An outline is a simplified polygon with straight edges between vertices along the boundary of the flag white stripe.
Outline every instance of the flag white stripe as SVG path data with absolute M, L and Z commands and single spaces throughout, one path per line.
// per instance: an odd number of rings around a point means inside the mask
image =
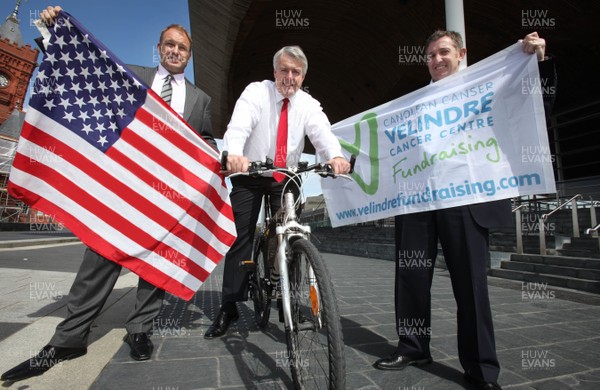
M 89 176 L 83 171 L 57 155 L 51 160 L 54 164 L 52 168 L 62 175 L 73 181 L 86 192 L 95 198 L 100 203 L 113 210 L 136 226 L 141 226 L 143 231 L 157 241 L 165 243 L 182 254 L 187 254 L 189 258 L 204 269 L 213 269 L 216 265 L 194 247 L 170 232 L 162 226 L 126 202 L 120 197 Z M 49 153 L 44 149 L 22 137 L 22 149 L 19 153 L 31 159 Z M 81 220 L 88 226 L 94 226 L 93 230 L 103 237 L 113 232 L 108 232 L 94 225 L 94 221 Z M 144 256 L 134 252 L 125 252 L 135 257 L 142 257 Z
M 91 146 L 80 137 L 53 120 L 53 126 L 45 126 L 40 130 L 59 140 L 96 162 L 101 161 L 105 171 L 114 172 L 111 176 L 118 176 L 126 179 L 126 185 L 164 211 L 176 218 L 183 214 L 188 214 L 181 207 L 169 199 L 163 196 L 150 186 L 129 171 L 97 149 Z M 190 219 L 183 225 L 201 237 L 213 237 L 213 233 L 194 219 Z M 126 151 L 120 151 L 141 165 L 141 160 L 147 157 L 129 146 Z M 30 107 L 31 120 L 27 121 L 34 125 L 41 120 L 51 121 L 42 114 Z M 70 170 L 63 171 L 66 177 L 79 184 L 83 174 L 77 167 L 77 173 Z M 211 240 L 210 244 L 218 253 L 225 254 L 229 248 L 215 237 L 218 240 Z M 231 221 L 219 213 L 210 215 L 220 227 L 227 226 Z M 180 180 L 175 184 L 167 182 L 167 184 L 172 185 L 176 188 L 185 187 Z M 136 226 L 146 226 L 144 221 L 135 220 Z M 113 210 L 116 203 L 104 203 Z M 166 176 L 163 171 L 163 178 L 174 178 L 170 173 Z M 112 146 L 116 147 L 120 144 L 126 144 L 120 140 Z M 46 155 L 51 151 L 41 150 Z M 148 164 L 157 165 L 151 160 Z M 119 213 L 122 205 L 118 205 Z M 155 172 L 153 167 L 149 172 Z M 119 202 L 123 202 L 119 197 Z
M 223 219 L 222 224 L 218 223 L 223 229 L 228 231 L 235 230 L 235 226 L 234 221 L 224 217 L 208 198 L 204 194 L 172 174 L 144 153 L 136 150 L 124 141 L 115 143 L 113 146 L 122 153 L 128 156 L 151 172 L 157 169 L 158 175 L 164 178 L 163 182 L 179 192 L 197 205 L 201 205 L 205 212 L 214 220 L 219 219 Z M 222 179 L 211 171 L 186 154 L 166 139 L 135 119 L 128 127 L 144 138 L 154 145 L 163 145 L 162 151 L 169 156 L 176 156 L 176 160 L 179 164 L 192 172 L 197 176 L 203 180 L 217 192 L 223 202 L 227 199 L 228 193 L 226 187 L 222 185 Z M 206 178 L 212 179 L 207 181 Z
M 218 160 L 219 160 L 220 156 L 219 152 L 217 151 L 200 137 L 194 130 L 189 128 L 182 120 L 179 116 L 170 111 L 166 110 L 157 100 L 152 90 L 148 90 L 146 101 L 142 108 L 147 111 L 153 116 L 155 120 L 164 119 L 164 123 L 168 124 L 168 127 L 184 137 L 188 141 L 193 144 L 204 152 Z
M 198 201 L 194 202 L 193 197 L 206 199 L 204 195 L 194 189 L 186 183 L 180 180 L 161 166 L 157 164 L 145 154 L 136 149 L 132 146 L 125 142 L 118 141 L 112 146 L 133 160 L 141 166 L 161 177 L 164 178 L 163 182 L 167 185 L 183 195 L 194 203 L 198 204 Z M 200 206 L 213 220 L 217 225 L 224 227 L 232 222 L 217 211 L 207 199 L 204 207 Z M 200 236 L 213 236 L 213 232 L 208 229 L 201 221 L 194 219 L 195 224 L 192 229 Z M 227 252 L 227 246 L 219 241 L 218 245 L 215 249 L 222 253 Z M 182 214 L 189 215 L 180 208 L 178 213 L 173 215 L 178 218 Z M 154 196 L 163 196 L 156 192 Z M 215 235 L 216 239 L 220 238 Z M 187 191 L 182 190 L 187 188 Z
M 87 209 L 78 204 L 68 197 L 46 182 L 22 170 L 13 167 L 11 171 L 11 180 L 13 183 L 39 195 L 60 208 L 65 210 L 84 224 L 88 226 L 94 226 L 93 231 L 99 235 L 104 237 L 111 236 L 111 244 L 119 250 L 131 256 L 136 257 L 160 271 L 170 276 L 190 289 L 195 291 L 201 286 L 202 282 L 198 279 L 163 257 L 142 247 L 133 240 L 122 234 L 119 230 L 114 228 L 102 220 L 96 215 Z

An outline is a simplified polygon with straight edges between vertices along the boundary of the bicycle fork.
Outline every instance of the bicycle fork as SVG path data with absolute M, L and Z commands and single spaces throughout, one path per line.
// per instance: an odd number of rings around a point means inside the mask
M 292 288 L 290 280 L 287 255 L 286 254 L 286 248 L 290 246 L 287 238 L 283 238 L 278 246 L 277 257 L 276 257 L 280 275 L 281 296 L 283 315 L 285 325 L 292 331 L 294 330 L 294 324 L 292 318 L 292 310 L 291 305 L 292 297 L 291 295 L 293 290 L 298 294 L 299 286 Z M 307 269 L 305 270 L 307 278 L 309 290 L 309 294 L 311 313 L 314 320 L 314 326 L 319 329 L 322 325 L 320 305 L 320 293 L 313 268 L 307 263 Z M 303 283 L 297 280 L 293 283 Z M 300 269 L 296 271 L 302 272 Z
M 281 291 L 282 307 L 285 326 L 289 328 L 293 332 L 294 327 L 292 319 L 291 306 L 290 285 L 287 259 L 286 252 L 286 246 L 289 244 L 285 238 L 279 242 L 277 253 L 277 261 L 279 266 Z

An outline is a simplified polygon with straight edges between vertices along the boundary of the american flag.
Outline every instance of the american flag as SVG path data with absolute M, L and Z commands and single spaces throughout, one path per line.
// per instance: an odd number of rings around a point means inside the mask
M 126 66 L 69 14 L 61 12 L 56 24 L 50 30 L 51 38 L 38 72 L 9 179 L 9 191 L 11 195 L 59 220 L 93 250 L 129 269 L 152 284 L 186 300 L 191 298 L 225 254 L 236 237 L 232 211 L 223 177 L 219 173 L 219 154 L 210 146 L 154 92 L 140 81 Z

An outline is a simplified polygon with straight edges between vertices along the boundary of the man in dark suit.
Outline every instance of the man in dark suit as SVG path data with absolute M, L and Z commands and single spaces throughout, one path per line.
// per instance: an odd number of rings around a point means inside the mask
M 397 331 L 399 338 L 397 350 L 390 356 L 378 360 L 373 366 L 383 370 L 400 370 L 409 365 L 420 365 L 432 362 L 429 345 L 431 334 L 431 297 L 430 292 L 437 252 L 438 238 L 442 246 L 445 260 L 449 271 L 455 299 L 457 303 L 458 343 L 459 360 L 465 372 L 465 379 L 480 389 L 498 389 L 499 362 L 496 355 L 494 333 L 487 284 L 487 261 L 489 257 L 489 228 L 513 227 L 510 199 L 397 216 L 395 229 L 396 239 L 396 284 L 395 295 Z M 427 64 L 433 83 L 457 72 L 466 52 L 460 34 L 452 31 L 437 31 L 426 40 Z M 524 51 L 538 56 L 542 77 L 554 71 L 552 61 L 545 61 L 545 40 L 539 37 L 537 33 L 530 33 L 522 42 Z
M 92 323 L 100 313 L 120 274 L 122 267 L 87 248 L 82 263 L 71 288 L 67 302 L 68 315 L 57 327 L 54 335 L 48 344 L 35 356 L 3 374 L 1 379 L 15 381 L 42 374 L 60 361 L 76 358 L 87 353 L 88 337 Z M 138 77 L 156 92 L 212 146 L 218 149 L 211 130 L 210 97 L 184 78 L 184 71 L 191 56 L 192 40 L 186 29 L 179 25 L 170 25 L 162 31 L 157 47 L 160 54 L 160 66 L 152 68 L 134 66 L 130 67 Z M 153 346 L 148 336 L 154 321 L 161 308 L 164 291 L 139 278 L 135 307 L 126 320 L 125 326 L 128 333 L 124 340 L 131 348 L 131 357 L 136 360 L 146 360 L 151 357 Z M 40 15 L 47 25 L 54 24 L 61 7 L 49 7 Z

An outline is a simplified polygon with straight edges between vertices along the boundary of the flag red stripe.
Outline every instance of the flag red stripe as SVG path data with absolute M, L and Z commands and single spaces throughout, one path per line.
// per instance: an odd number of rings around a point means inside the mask
M 178 220 L 174 218 L 127 186 L 113 176 L 105 172 L 102 168 L 79 152 L 59 140 L 25 122 L 23 131 L 26 139 L 35 139 L 38 145 L 52 145 L 53 153 L 61 157 L 84 172 L 93 179 L 109 190 L 149 219 L 153 220 L 166 230 L 171 232 L 191 246 L 195 247 L 214 262 L 218 262 L 222 255 L 187 227 L 179 224 Z M 160 181 L 155 178 L 153 183 Z
M 186 300 L 191 299 L 196 292 L 181 283 L 141 260 L 136 258 L 128 257 L 128 255 L 117 248 L 83 223 L 77 218 L 62 208 L 37 194 L 12 182 L 9 182 L 9 189 L 16 199 L 27 199 L 32 207 L 45 213 L 54 216 L 73 231 L 77 230 L 77 235 L 81 240 L 85 244 L 98 253 L 105 257 L 114 253 L 116 257 L 126 259 L 119 262 L 119 264 L 137 274 L 143 272 L 145 280 L 154 285 L 161 285 L 163 289 L 174 295 L 179 296 Z M 88 244 L 93 242 L 93 246 Z
M 137 111 L 137 119 L 153 130 L 159 133 L 164 132 L 169 132 L 169 141 L 183 151 L 188 155 L 196 160 L 201 161 L 206 167 L 214 172 L 220 172 L 220 162 L 203 149 L 197 146 L 190 141 L 182 134 L 172 129 L 172 127 L 154 115 L 143 106 Z M 171 106 L 167 104 L 152 90 L 148 88 L 147 95 L 147 99 L 153 99 L 152 102 L 160 104 L 163 108 L 168 110 L 175 116 L 180 119 L 180 124 L 185 124 L 192 134 L 198 137 L 200 141 L 212 150 L 214 148 L 206 142 L 188 123 L 175 112 Z M 224 182 L 222 182 L 223 187 L 226 187 Z M 161 124 L 155 125 L 156 122 Z
M 128 128 L 122 131 L 121 139 L 131 144 L 135 144 L 137 148 L 148 157 L 166 169 L 181 180 L 187 183 L 196 190 L 206 195 L 205 191 L 197 187 L 208 187 L 216 194 L 211 186 L 204 185 L 207 184 L 191 172 L 175 162 L 169 157 Z M 222 228 L 211 217 L 207 212 L 191 201 L 186 197 L 171 196 L 169 199 L 181 207 L 186 210 L 211 231 L 224 243 L 232 243 L 235 238 L 232 234 Z M 149 173 L 136 162 L 116 149 L 111 147 L 105 154 L 121 165 L 126 167 L 139 178 L 148 184 L 156 183 L 158 179 Z M 219 198 L 219 205 L 215 205 L 216 209 L 225 217 L 233 221 L 233 216 L 230 207 Z M 165 191 L 160 191 L 165 195 L 167 190 L 173 193 L 178 191 L 165 185 Z M 166 165 L 168 159 L 171 163 L 171 170 Z
M 224 243 L 230 246 L 236 238 L 233 235 L 218 225 L 218 224 L 208 213 L 186 197 L 173 196 L 168 199 L 183 209 L 188 211 L 189 214 L 201 223 Z M 129 171 L 131 172 L 141 180 L 150 186 L 159 180 L 142 167 L 135 161 L 121 152 L 116 148 L 112 148 L 105 153 L 110 158 L 121 165 L 128 167 Z M 226 207 L 223 203 L 218 211 L 224 216 L 232 220 L 230 207 Z M 177 192 L 176 190 L 165 184 L 165 191 L 161 191 L 164 195 L 168 191 Z M 123 130 L 123 134 L 128 133 L 133 133 L 132 129 L 127 129 Z M 189 184 L 191 178 L 187 177 L 184 181 Z
M 29 158 L 17 152 L 13 164 L 14 167 L 42 179 L 48 177 L 52 177 L 52 183 L 48 183 L 74 202 L 78 204 L 92 213 L 99 219 L 111 226 L 136 243 L 147 250 L 155 253 L 159 256 L 163 253 L 175 253 L 177 250 L 157 240 L 132 223 L 88 193 L 72 181 L 53 169 L 40 163 L 31 164 Z M 184 255 L 180 254 L 184 259 L 181 263 L 186 267 L 182 267 L 201 280 L 206 279 L 208 273 Z M 110 257 L 120 262 L 127 259 Z M 57 214 L 56 218 L 60 220 L 62 215 Z M 127 258 L 132 258 L 128 254 Z
M 197 190 L 201 192 L 214 204 L 217 209 L 221 209 L 224 202 L 219 193 L 210 185 L 195 174 L 179 164 L 172 157 L 167 155 L 161 150 L 144 139 L 138 134 L 134 132 L 121 133 L 121 139 L 126 140 L 130 143 L 136 145 L 148 156 L 158 161 L 167 169 L 182 180 L 192 179 L 191 183 Z M 184 151 L 191 157 L 214 172 L 218 172 L 220 168 L 218 161 L 203 152 L 198 155 L 201 150 L 196 146 L 192 144 L 163 122 L 159 122 L 163 124 L 160 127 L 162 132 L 169 132 L 169 141 L 178 148 Z M 142 107 L 136 112 L 136 118 L 147 127 L 157 132 L 155 123 L 160 120 L 153 116 Z M 129 141 L 128 136 L 136 136 L 135 141 Z M 161 156 L 160 159 L 156 158 L 157 154 Z

